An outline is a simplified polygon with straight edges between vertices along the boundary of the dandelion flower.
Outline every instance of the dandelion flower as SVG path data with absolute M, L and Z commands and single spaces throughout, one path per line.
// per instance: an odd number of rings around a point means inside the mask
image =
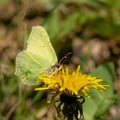
M 81 73 L 80 71 L 80 67 L 79 65 L 76 71 L 74 71 L 70 72 L 68 68 L 68 67 L 58 70 L 55 74 L 51 75 L 46 75 L 39 76 L 39 78 L 38 82 L 43 82 L 43 86 L 35 89 L 36 90 L 53 90 L 60 94 L 60 103 L 59 103 L 56 108 L 59 116 L 59 114 L 61 110 L 65 118 L 67 118 L 67 120 L 73 120 L 74 118 L 77 120 L 78 120 L 85 116 L 83 116 L 83 111 L 82 104 L 84 103 L 85 99 L 83 96 L 90 96 L 89 91 L 91 89 L 95 89 L 101 91 L 106 90 L 108 85 L 104 83 L 102 79 L 98 78 L 85 74 Z M 79 115 L 80 112 L 80 117 Z
M 54 90 L 59 93 L 64 93 L 71 96 L 74 95 L 80 97 L 82 95 L 86 96 L 90 96 L 88 92 L 91 89 L 95 89 L 101 91 L 106 90 L 106 88 L 108 85 L 104 83 L 102 79 L 98 78 L 85 74 L 81 73 L 80 71 L 80 67 L 79 65 L 76 71 L 69 72 L 69 71 L 68 67 L 65 68 L 61 68 L 63 69 L 59 71 L 55 74 L 53 75 L 45 75 L 47 74 L 40 76 L 39 77 L 38 83 L 40 81 L 41 83 L 41 80 L 44 84 L 44 86 L 34 89 L 37 90 L 47 90 L 49 89 Z

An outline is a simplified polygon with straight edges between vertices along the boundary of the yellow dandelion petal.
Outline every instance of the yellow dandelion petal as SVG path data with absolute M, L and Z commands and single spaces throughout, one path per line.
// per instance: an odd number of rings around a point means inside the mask
M 44 87 L 46 88 L 40 87 L 39 88 L 35 88 L 35 90 L 48 90 L 49 88 Z

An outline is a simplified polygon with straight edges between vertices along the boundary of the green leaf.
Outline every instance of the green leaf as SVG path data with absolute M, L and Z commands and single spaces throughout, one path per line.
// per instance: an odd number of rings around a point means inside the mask
M 81 17 L 81 12 L 76 10 L 76 11 L 66 18 L 67 19 L 63 21 L 61 25 L 60 37 L 63 37 L 68 34 L 74 29 L 76 28 L 74 27 L 77 27 L 79 21 L 80 15 Z
M 54 40 L 57 35 L 58 35 L 60 27 L 59 14 L 58 10 L 56 10 L 52 12 L 48 17 L 43 26 L 45 27 L 51 39 L 51 41 Z M 57 26 L 57 27 L 56 28 L 56 26 Z M 58 28 L 58 26 L 59 26 L 59 27 Z
M 100 78 L 104 80 L 104 82 L 110 85 L 106 91 L 102 94 L 99 92 L 95 90 L 91 90 L 90 92 L 92 93 L 90 98 L 86 98 L 86 100 L 83 106 L 84 106 L 84 112 L 85 120 L 95 120 L 99 118 L 103 115 L 108 111 L 110 106 L 116 101 L 117 96 L 114 91 L 114 84 L 116 77 L 116 76 L 113 63 L 108 63 L 103 65 L 102 65 L 97 68 L 92 74 L 92 75 Z
M 114 31 L 113 27 L 114 29 L 113 20 L 112 22 L 111 18 L 102 18 L 98 17 L 97 19 L 92 20 L 89 24 L 89 26 L 92 30 L 94 32 L 97 34 L 102 36 L 105 37 L 113 36 L 114 35 Z M 104 29 L 105 27 L 105 31 Z

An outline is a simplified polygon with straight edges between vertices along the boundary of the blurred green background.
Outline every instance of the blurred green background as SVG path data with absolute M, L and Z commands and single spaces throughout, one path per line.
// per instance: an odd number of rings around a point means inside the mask
M 25 85 L 14 75 L 15 63 L 15 58 L 18 52 L 24 49 L 26 45 L 26 41 L 32 26 L 41 25 L 45 27 L 49 35 L 56 52 L 59 60 L 67 54 L 67 53 L 72 52 L 72 56 L 68 56 L 69 61 L 62 64 L 67 64 L 70 68 L 74 70 L 80 63 L 81 67 L 81 71 L 84 73 L 89 73 L 94 76 L 102 78 L 105 82 L 109 84 L 110 86 L 106 92 L 102 96 L 99 92 L 94 92 L 90 98 L 86 98 L 86 101 L 83 106 L 84 112 L 85 120 L 120 120 L 120 54 L 120 0 L 0 0 L 0 120 L 55 120 L 54 115 L 56 114 L 55 111 L 54 106 L 46 104 L 48 97 L 48 92 L 34 91 L 34 86 L 29 86 Z

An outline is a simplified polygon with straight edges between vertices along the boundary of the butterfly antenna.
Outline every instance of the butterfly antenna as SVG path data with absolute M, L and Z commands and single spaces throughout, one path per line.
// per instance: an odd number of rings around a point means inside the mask
M 72 54 L 72 52 L 70 52 L 66 54 L 59 62 L 59 64 L 63 63 L 63 60 L 66 59 L 68 60 L 68 56 Z M 65 61 L 64 60 L 64 62 L 65 62 Z M 70 61 L 69 60 L 69 62 L 70 62 Z

